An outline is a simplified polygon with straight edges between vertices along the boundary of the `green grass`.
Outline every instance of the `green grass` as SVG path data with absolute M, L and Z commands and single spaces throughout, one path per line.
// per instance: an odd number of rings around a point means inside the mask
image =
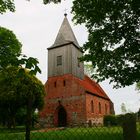
M 56 130 L 45 132 L 38 132 L 38 130 L 34 131 L 31 132 L 31 140 L 123 140 L 122 133 L 122 128 L 120 127 L 99 127 L 95 128 L 67 128 L 63 130 Z M 21 131 L 24 129 L 20 129 L 16 131 L 8 131 L 4 130 L 2 134 L 2 130 L 0 133 L 0 140 L 24 140 L 25 138 L 25 132 Z M 139 138 L 137 139 L 140 139 L 140 134 L 139 132 Z
M 12 129 L 14 128 L 10 129 L 6 128 L 0 126 L 0 136 L 2 132 L 3 133 L 12 133 L 25 132 L 25 126 L 16 126 L 16 128 Z
M 40 139 L 38 140 L 44 140 L 44 138 L 48 139 L 49 140 L 57 140 L 55 139 L 60 140 L 94 140 L 92 139 L 97 140 L 121 140 L 122 138 L 122 130 L 119 128 L 89 128 L 67 128 L 69 129 L 56 131 L 51 132 L 51 131 L 44 134 L 45 133 L 38 133 L 32 134 L 32 136 L 33 140 L 35 140 L 35 137 L 40 136 Z

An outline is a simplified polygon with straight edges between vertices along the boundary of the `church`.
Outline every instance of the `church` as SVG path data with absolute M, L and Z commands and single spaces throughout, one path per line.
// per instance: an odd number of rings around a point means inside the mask
M 40 113 L 40 118 L 47 127 L 56 127 L 67 126 L 87 124 L 85 123 L 90 122 L 93 124 L 103 124 L 103 116 L 108 114 L 114 114 L 114 107 L 112 102 L 100 85 L 93 80 L 91 80 L 88 76 L 84 74 L 84 63 L 79 61 L 79 58 L 84 54 L 81 50 L 77 40 L 74 34 L 67 18 L 66 13 L 65 16 L 56 38 L 54 44 L 48 48 L 48 79 L 45 85 L 46 96 L 45 97 L 45 105 L 43 109 Z

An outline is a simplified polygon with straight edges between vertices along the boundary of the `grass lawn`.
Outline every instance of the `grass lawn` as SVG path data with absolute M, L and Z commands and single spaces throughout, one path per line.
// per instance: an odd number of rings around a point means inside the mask
M 63 130 L 56 130 L 45 132 L 32 131 L 31 134 L 31 140 L 123 140 L 122 135 L 122 128 L 118 127 L 100 127 L 94 128 L 95 127 L 91 128 L 67 128 Z M 24 140 L 25 138 L 25 133 L 21 128 L 21 131 L 18 130 L 14 131 L 6 131 L 6 130 L 2 132 L 0 129 L 0 140 Z M 140 134 L 139 132 L 139 138 L 137 139 L 140 139 Z
M 121 128 L 111 128 L 99 127 L 101 128 L 97 127 L 99 128 L 68 128 L 64 130 L 46 132 L 45 135 L 42 131 L 42 133 L 32 133 L 32 140 L 35 140 L 35 137 L 41 138 L 38 140 L 44 140 L 44 138 L 48 138 L 48 140 L 94 140 L 92 139 L 97 140 L 122 140 L 122 132 Z

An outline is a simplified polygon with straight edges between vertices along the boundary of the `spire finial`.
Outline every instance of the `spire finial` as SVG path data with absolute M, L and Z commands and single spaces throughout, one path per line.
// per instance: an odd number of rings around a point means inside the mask
M 64 9 L 65 12 L 64 15 L 66 18 L 67 14 L 67 9 L 65 7 L 65 11 Z

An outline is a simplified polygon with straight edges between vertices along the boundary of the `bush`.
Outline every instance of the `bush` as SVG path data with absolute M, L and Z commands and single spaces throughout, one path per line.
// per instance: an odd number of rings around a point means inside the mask
M 104 116 L 104 126 L 114 126 L 118 125 L 118 121 L 117 116 L 113 115 L 108 115 Z
M 135 118 L 137 116 L 133 113 L 129 113 L 127 114 L 113 115 L 108 115 L 104 116 L 104 126 L 118 126 L 116 125 L 121 126 L 122 126 L 124 122 L 126 119 L 127 118 L 128 120 L 130 116 L 130 118 L 133 117 Z

